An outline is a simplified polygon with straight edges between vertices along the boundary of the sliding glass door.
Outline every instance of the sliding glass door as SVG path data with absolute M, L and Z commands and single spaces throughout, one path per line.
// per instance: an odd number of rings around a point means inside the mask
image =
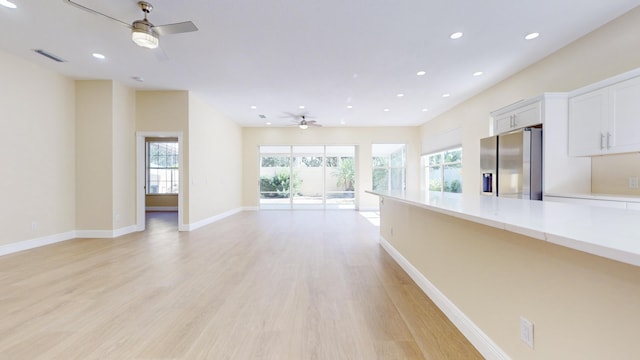
M 355 209 L 355 146 L 260 146 L 260 207 L 264 209 L 317 209 L 322 208 Z

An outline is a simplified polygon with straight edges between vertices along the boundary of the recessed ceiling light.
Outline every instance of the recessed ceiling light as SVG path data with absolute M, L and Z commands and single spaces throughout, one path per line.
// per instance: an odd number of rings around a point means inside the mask
M 0 5 L 8 8 L 15 9 L 17 6 L 13 3 L 7 0 L 0 0 Z
M 300 105 L 299 108 L 300 109 L 305 109 L 305 106 L 304 105 Z
M 391 110 L 387 108 L 386 108 L 382 110 L 385 112 L 389 112 Z
M 399 93 L 395 95 L 398 97 L 402 97 L 406 96 L 402 93 Z
M 418 76 L 422 76 L 426 75 L 426 71 L 418 71 L 416 75 Z
M 270 122 L 266 122 L 266 125 L 270 125 L 273 123 Z
M 531 40 L 536 38 L 539 37 L 540 34 L 536 32 L 532 33 L 531 33 L 525 36 L 526 41 L 527 40 Z
M 473 75 L 475 77 L 483 75 L 483 72 L 481 71 L 476 71 L 478 72 L 474 72 Z
M 443 96 L 441 97 L 445 98 L 450 97 L 450 94 L 449 93 L 445 93 L 441 95 Z
M 347 109 L 351 109 L 354 107 L 351 105 L 347 105 Z
M 102 60 L 106 59 L 105 55 L 98 53 L 93 53 L 92 55 L 94 58 Z
M 458 39 L 462 37 L 463 35 L 463 33 L 461 32 L 456 32 L 450 35 L 451 40 L 452 39 Z
M 257 109 L 257 106 L 253 105 L 249 107 L 252 109 Z
M 424 108 L 423 107 L 422 112 L 428 112 L 429 111 L 428 108 Z

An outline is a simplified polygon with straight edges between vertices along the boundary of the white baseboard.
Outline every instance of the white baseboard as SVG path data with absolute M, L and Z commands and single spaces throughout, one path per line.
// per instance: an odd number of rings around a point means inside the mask
M 138 231 L 138 226 L 134 224 L 129 226 L 113 230 L 113 237 L 117 237 L 129 234 L 135 232 L 140 231 L 139 229 Z
M 145 211 L 178 211 L 178 207 L 176 206 L 147 206 L 146 208 L 145 206 Z
M 140 231 L 136 225 L 129 226 L 113 230 L 76 230 L 75 233 L 77 238 L 113 238 L 128 234 L 136 231 Z
M 76 237 L 79 238 L 112 238 L 113 232 L 112 230 L 76 230 Z
M 220 220 L 232 215 L 242 212 L 243 208 L 236 208 L 214 216 L 196 222 L 189 224 L 184 225 L 184 231 L 192 231 Z
M 70 240 L 76 237 L 74 231 L 69 231 L 71 232 L 67 232 L 38 238 L 21 241 L 0 246 L 0 256 L 14 253 L 38 247 L 56 243 L 64 241 Z
M 511 358 L 500 348 L 452 302 L 438 289 L 397 250 L 384 238 L 380 235 L 380 242 L 383 247 L 396 262 L 400 265 L 422 290 L 439 308 L 486 359 L 494 360 L 507 360 Z

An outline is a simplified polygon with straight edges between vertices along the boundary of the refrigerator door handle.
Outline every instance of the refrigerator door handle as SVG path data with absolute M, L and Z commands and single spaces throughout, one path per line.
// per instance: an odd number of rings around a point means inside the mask
M 605 146 L 604 148 L 604 139 L 605 137 L 603 133 L 601 133 L 600 136 L 600 149 L 603 150 L 604 150 Z
M 611 145 L 611 133 L 609 132 L 607 132 L 607 149 L 610 149 Z

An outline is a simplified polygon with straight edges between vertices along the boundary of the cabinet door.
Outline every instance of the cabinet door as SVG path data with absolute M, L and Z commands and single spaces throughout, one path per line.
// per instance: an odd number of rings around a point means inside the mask
M 511 112 L 510 112 L 498 115 L 494 118 L 494 134 L 498 134 L 510 131 L 512 129 L 512 125 L 513 113 Z
M 635 78 L 612 86 L 610 91 L 611 107 L 608 125 L 607 142 L 609 152 L 627 152 L 640 150 L 640 78 Z
M 606 122 L 608 111 L 608 89 L 604 88 L 578 96 L 570 98 L 569 103 L 569 154 L 572 156 L 587 156 L 600 154 L 606 150 L 606 131 L 602 128 L 606 126 Z
M 538 102 L 525 106 L 514 111 L 514 117 L 513 128 L 516 129 L 535 125 L 542 124 L 541 111 L 541 102 Z

